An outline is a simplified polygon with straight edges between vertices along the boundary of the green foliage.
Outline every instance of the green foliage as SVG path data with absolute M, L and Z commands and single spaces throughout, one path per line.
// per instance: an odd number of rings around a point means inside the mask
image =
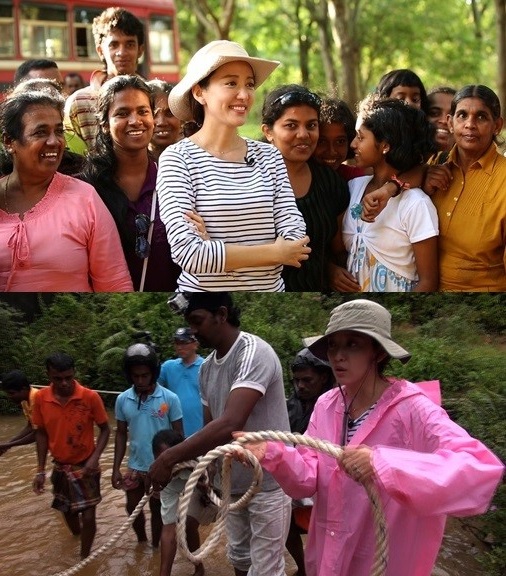
M 480 17 L 478 23 L 474 20 L 470 2 L 455 0 L 442 3 L 438 0 L 378 0 L 367 2 L 346 0 L 349 15 L 357 11 L 355 40 L 358 45 L 360 59 L 357 74 L 362 95 L 373 89 L 382 75 L 389 70 L 397 68 L 411 68 L 418 72 L 427 88 L 443 84 L 459 87 L 477 80 L 497 90 L 497 66 L 495 12 L 493 3 L 483 0 L 475 1 Z M 236 0 L 230 39 L 241 43 L 253 54 L 282 61 L 282 65 L 259 90 L 252 117 L 256 123 L 260 120 L 258 103 L 262 101 L 267 91 L 279 84 L 290 82 L 301 82 L 301 58 L 299 38 L 308 46 L 309 83 L 312 89 L 325 92 L 335 88 L 326 84 L 319 32 L 310 11 L 322 1 L 312 0 L 283 3 L 260 0 Z M 207 32 L 203 36 L 198 27 L 192 0 L 180 0 L 178 19 L 183 49 L 182 62 L 183 71 L 192 54 L 204 43 L 216 39 Z M 219 18 L 222 12 L 220 0 L 209 0 L 207 5 L 214 18 Z M 342 71 L 341 59 L 336 43 L 333 59 L 338 78 Z M 338 82 L 337 91 L 342 94 L 342 78 Z

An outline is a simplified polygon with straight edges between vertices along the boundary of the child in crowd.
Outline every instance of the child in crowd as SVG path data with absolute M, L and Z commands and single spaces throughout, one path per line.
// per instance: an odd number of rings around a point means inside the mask
M 355 136 L 355 116 L 344 100 L 329 98 L 323 99 L 320 107 L 319 130 L 319 136 L 316 148 L 312 156 L 318 163 L 326 165 L 336 171 L 343 179 L 347 181 L 358 176 L 363 176 L 366 172 L 362 169 L 355 166 L 345 164 L 346 160 L 351 159 L 354 155 L 350 145 Z
M 354 151 L 357 167 L 372 167 L 373 175 L 350 180 L 350 207 L 345 214 L 342 226 L 344 245 L 348 254 L 347 269 L 341 275 L 339 289 L 343 291 L 374 291 L 378 292 L 397 291 L 436 291 L 438 286 L 437 248 L 438 222 L 436 210 L 428 196 L 419 188 L 410 188 L 408 183 L 400 181 L 399 175 L 410 170 L 432 154 L 435 148 L 433 135 L 434 130 L 423 112 L 396 99 L 381 100 L 373 95 L 361 102 L 356 136 L 351 145 Z M 395 182 L 403 193 L 391 199 L 373 223 L 362 220 L 362 200 L 367 194 L 376 190 L 388 181 Z
M 393 98 L 402 100 L 407 104 L 421 110 L 427 114 L 429 109 L 429 102 L 426 90 L 422 81 L 416 73 L 408 69 L 393 70 L 385 74 L 380 80 L 375 92 L 381 99 Z
M 171 480 L 160 492 L 162 523 L 160 576 L 170 576 L 177 549 L 176 526 L 179 498 L 191 473 L 191 469 L 183 469 L 174 475 Z M 202 487 L 198 486 L 193 492 L 186 521 L 186 534 L 188 549 L 192 552 L 198 549 L 200 545 L 200 539 L 198 530 L 199 524 L 207 525 L 215 520 L 217 508 L 209 499 L 206 493 L 201 491 Z M 184 440 L 183 436 L 179 433 L 169 429 L 165 429 L 157 432 L 154 436 L 152 442 L 153 455 L 156 459 L 163 451 L 180 443 Z M 195 567 L 194 576 L 203 576 L 205 572 L 203 564 L 199 563 Z

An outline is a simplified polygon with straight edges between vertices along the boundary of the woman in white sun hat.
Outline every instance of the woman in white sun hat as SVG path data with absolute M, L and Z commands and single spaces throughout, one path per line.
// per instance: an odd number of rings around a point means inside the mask
M 486 511 L 503 472 L 503 464 L 484 445 L 451 420 L 446 412 L 425 394 L 423 384 L 416 385 L 403 380 L 382 375 L 385 365 L 392 357 L 406 363 L 411 355 L 391 338 L 391 314 L 382 306 L 372 301 L 358 299 L 341 304 L 333 310 L 324 336 L 308 339 L 305 343 L 314 355 L 329 362 L 337 382 L 336 387 L 318 398 L 306 432 L 308 436 L 323 439 L 345 447 L 342 462 L 306 447 L 289 447 L 280 442 L 249 443 L 245 445 L 259 458 L 263 468 L 272 473 L 286 493 L 294 498 L 314 497 L 305 553 L 306 576 L 370 576 L 375 547 L 374 522 L 366 491 L 359 483 L 372 482 L 377 489 L 387 522 L 388 546 L 386 576 L 430 576 L 442 541 L 447 515 L 462 516 L 481 514 Z
M 307 259 L 310 251 L 303 218 L 297 208 L 281 154 L 270 145 L 239 136 L 238 130 L 245 122 L 254 101 L 255 90 L 280 63 L 252 57 L 237 43 L 219 39 L 204 46 L 191 59 L 185 76 L 172 90 L 169 97 L 169 105 L 173 114 L 183 122 L 195 122 L 199 128 L 193 135 L 167 148 L 161 155 L 157 184 L 161 218 L 165 225 L 173 259 L 183 268 L 177 285 L 180 291 L 206 291 L 239 290 L 282 291 L 284 287 L 281 272 L 283 265 L 300 266 L 300 262 Z

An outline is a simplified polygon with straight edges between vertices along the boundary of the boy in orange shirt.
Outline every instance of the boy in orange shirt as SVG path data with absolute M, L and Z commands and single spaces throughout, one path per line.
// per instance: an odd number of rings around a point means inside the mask
M 101 500 L 99 458 L 106 446 L 110 432 L 106 410 L 98 393 L 82 386 L 75 379 L 75 365 L 72 356 L 58 351 L 46 359 L 47 373 L 51 384 L 37 393 L 32 419 L 36 430 L 38 470 L 33 482 L 34 493 L 40 494 L 44 491 L 46 458 L 49 450 L 54 460 L 54 467 L 51 477 L 54 498 L 52 507 L 62 512 L 68 527 L 74 535 L 81 535 L 81 559 L 89 555 L 96 531 L 96 521 L 95 514 L 96 506 Z M 94 423 L 98 426 L 100 432 L 96 442 L 94 436 Z

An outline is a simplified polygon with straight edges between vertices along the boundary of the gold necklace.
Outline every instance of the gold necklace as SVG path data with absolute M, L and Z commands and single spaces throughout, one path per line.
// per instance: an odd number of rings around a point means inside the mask
M 224 156 L 229 154 L 243 147 L 244 145 L 244 140 L 241 139 L 241 143 L 237 145 L 237 146 L 226 151 L 219 151 L 208 146 L 205 146 L 203 142 L 199 136 L 196 136 L 195 139 L 197 145 L 211 153 L 213 153 L 219 156 Z
M 9 173 L 6 179 L 3 196 L 5 208 L 6 213 L 10 213 L 8 204 L 7 199 L 7 193 L 10 179 L 11 173 Z

